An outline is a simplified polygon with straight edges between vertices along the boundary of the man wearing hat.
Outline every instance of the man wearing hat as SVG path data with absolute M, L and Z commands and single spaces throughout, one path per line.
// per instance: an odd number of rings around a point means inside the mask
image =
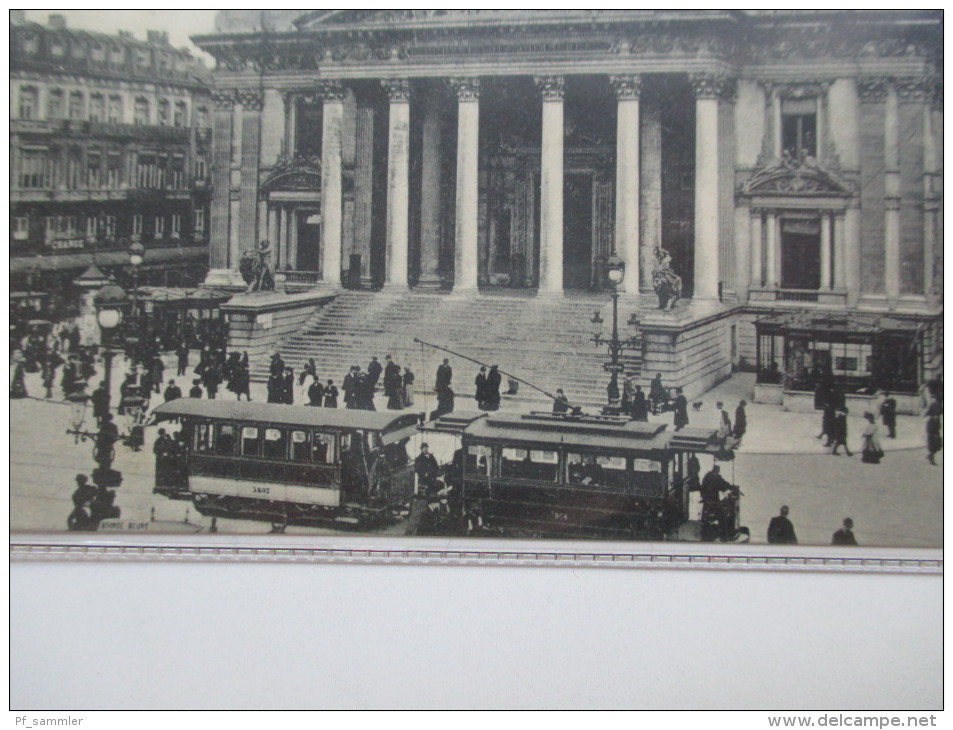
M 190 388 L 189 395 L 190 398 L 201 398 L 203 393 L 201 385 L 201 379 L 193 379 L 193 386 Z
M 851 545 L 856 546 L 857 544 L 856 540 L 852 531 L 853 525 L 852 519 L 848 517 L 843 520 L 843 527 L 834 533 L 832 539 L 832 545 Z
M 415 458 L 415 472 L 418 478 L 418 491 L 423 491 L 430 492 L 436 485 L 436 481 L 439 475 L 439 466 L 434 456 L 430 453 L 428 444 L 426 442 L 421 444 L 420 454 Z

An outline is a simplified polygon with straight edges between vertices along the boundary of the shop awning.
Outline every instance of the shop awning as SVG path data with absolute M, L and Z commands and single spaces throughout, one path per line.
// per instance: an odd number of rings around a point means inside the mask
M 10 273 L 24 273 L 38 270 L 44 272 L 67 272 L 73 270 L 83 270 L 93 264 L 101 267 L 122 266 L 129 266 L 129 252 L 124 250 L 89 252 L 58 255 L 17 257 L 10 259 Z M 143 266 L 155 264 L 186 263 L 207 260 L 209 251 L 207 246 L 192 246 L 146 249 Z

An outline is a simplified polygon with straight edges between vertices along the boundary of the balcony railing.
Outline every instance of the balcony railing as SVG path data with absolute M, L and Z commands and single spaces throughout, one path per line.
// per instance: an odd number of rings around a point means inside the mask
M 818 292 L 814 290 L 784 289 L 777 290 L 777 301 L 807 302 L 818 302 Z

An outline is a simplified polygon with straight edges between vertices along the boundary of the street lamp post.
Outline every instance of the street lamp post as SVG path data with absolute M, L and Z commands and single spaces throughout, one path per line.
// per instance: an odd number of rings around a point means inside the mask
M 127 330 L 132 329 L 132 337 L 127 338 L 127 345 L 131 344 L 135 347 L 139 340 L 142 323 L 138 295 L 139 269 L 144 260 L 144 246 L 139 242 L 133 242 L 128 250 L 129 258 L 133 276 L 132 303 L 130 322 L 128 323 Z
M 95 295 L 94 299 L 97 315 L 97 321 L 102 333 L 104 364 L 104 383 L 106 408 L 108 410 L 111 399 L 111 385 L 112 361 L 116 352 L 114 340 L 129 306 L 129 302 L 125 290 L 115 284 L 108 284 Z
M 625 277 L 625 263 L 614 251 L 606 263 L 606 276 L 612 302 L 612 328 L 611 337 L 607 339 L 601 336 L 602 319 L 597 311 L 591 321 L 596 328 L 592 341 L 598 346 L 607 345 L 610 357 L 609 361 L 604 364 L 604 370 L 610 373 L 607 404 L 603 409 L 603 415 L 619 415 L 622 411 L 618 377 L 624 370 L 624 366 L 620 361 L 621 352 L 641 347 L 641 338 L 637 332 L 628 338 L 620 339 L 618 329 L 618 302 L 620 295 L 618 289 Z M 637 315 L 633 314 L 628 323 L 630 326 L 637 327 L 638 323 Z

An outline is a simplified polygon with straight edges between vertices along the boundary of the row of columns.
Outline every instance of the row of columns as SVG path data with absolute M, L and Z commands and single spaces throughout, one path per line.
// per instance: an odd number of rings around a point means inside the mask
M 719 100 L 726 88 L 726 78 L 707 74 L 690 76 L 696 94 L 695 299 L 717 299 L 719 278 L 720 172 Z M 618 102 L 615 251 L 627 264 L 627 274 L 619 293 L 633 295 L 649 287 L 653 253 L 642 249 L 640 238 L 640 75 L 611 76 L 610 80 Z M 542 99 L 540 194 L 540 293 L 560 293 L 563 287 L 564 76 L 541 76 L 534 79 Z M 458 100 L 455 231 L 455 291 L 470 291 L 478 288 L 479 78 L 449 79 Z M 410 80 L 399 78 L 382 81 L 389 98 L 386 221 L 385 288 L 406 288 L 408 267 L 410 111 Z M 340 81 L 320 81 L 317 91 L 323 102 L 321 267 L 326 280 L 336 283 L 341 267 L 343 208 L 342 167 L 342 131 L 344 115 L 344 89 Z M 436 222 L 439 218 L 440 165 L 433 145 L 424 145 L 424 186 L 434 188 L 422 196 L 422 283 L 433 283 L 438 279 Z M 250 195 L 249 186 L 258 186 L 257 153 L 260 131 L 261 94 L 249 93 L 243 103 L 241 131 L 241 199 Z M 433 103 L 424 112 L 424 123 L 432 134 L 439 134 L 439 123 Z M 242 204 L 240 226 L 243 231 L 255 230 L 247 216 L 255 214 L 256 206 Z M 290 143 L 295 127 L 294 104 L 290 104 L 285 122 L 285 139 Z M 216 152 L 223 153 L 227 143 L 216 133 Z M 217 118 L 216 130 L 225 132 L 225 120 Z M 651 235 L 648 247 L 658 244 Z

